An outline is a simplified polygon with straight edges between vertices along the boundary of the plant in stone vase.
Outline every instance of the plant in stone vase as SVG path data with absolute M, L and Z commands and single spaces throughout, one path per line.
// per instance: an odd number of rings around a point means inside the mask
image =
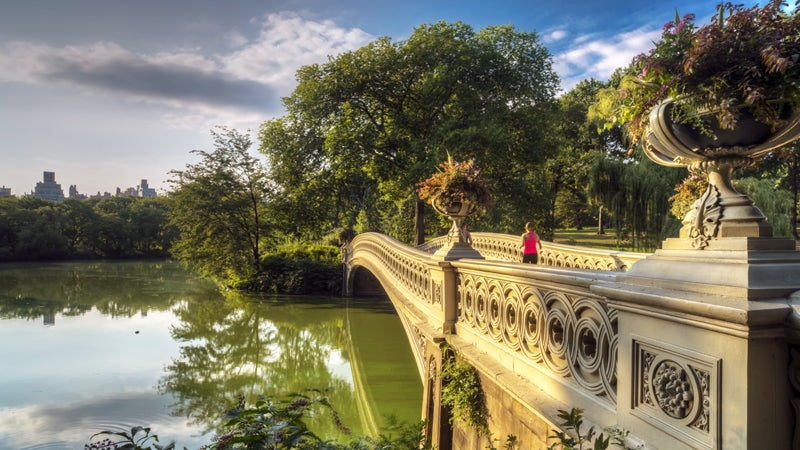
M 689 174 L 686 178 L 676 185 L 674 189 L 677 192 L 668 199 L 671 204 L 670 211 L 674 217 L 681 219 L 691 210 L 694 203 L 708 188 L 708 182 L 703 178 L 694 174 Z
M 619 87 L 602 91 L 595 111 L 606 119 L 605 128 L 623 125 L 631 138 L 632 146 L 641 140 L 650 124 L 650 112 L 661 103 L 672 102 L 667 112 L 674 123 L 683 125 L 696 141 L 696 147 L 709 147 L 739 144 L 726 134 L 742 127 L 755 126 L 755 142 L 785 126 L 792 110 L 800 107 L 800 12 L 786 12 L 786 3 L 781 0 L 770 0 L 766 5 L 747 8 L 729 3 L 719 3 L 717 16 L 701 27 L 695 26 L 693 13 L 680 17 L 676 11 L 675 20 L 664 24 L 661 38 L 650 52 L 636 56 L 625 71 Z
M 420 198 L 433 206 L 438 212 L 450 216 L 466 216 L 483 211 L 493 204 L 490 183 L 482 177 L 481 170 L 475 167 L 474 159 L 463 161 L 455 161 L 449 153 L 446 161 L 440 164 L 438 170 L 427 179 L 417 184 L 417 192 Z
M 756 158 L 797 138 L 800 134 L 800 12 L 788 12 L 784 1 L 770 0 L 762 8 L 720 3 L 717 16 L 709 23 L 698 28 L 693 23 L 694 15 L 678 16 L 664 26 L 662 37 L 648 54 L 634 58 L 621 80 L 619 89 L 602 91 L 593 113 L 606 118 L 606 127 L 622 125 L 631 137 L 632 149 L 640 141 L 646 155 L 656 163 L 673 167 L 686 167 L 695 175 L 705 174 L 709 187 L 684 216 L 681 238 L 690 240 L 694 248 L 705 249 L 717 238 L 740 237 L 768 237 L 772 235 L 771 226 L 749 197 L 736 191 L 730 178 L 735 169 L 756 164 Z

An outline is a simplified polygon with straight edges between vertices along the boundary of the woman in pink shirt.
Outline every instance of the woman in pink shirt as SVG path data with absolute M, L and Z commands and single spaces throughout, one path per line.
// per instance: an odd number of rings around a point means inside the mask
M 531 222 L 528 222 L 525 227 L 526 231 L 527 232 L 521 235 L 523 251 L 523 263 L 537 264 L 538 260 L 538 254 L 541 249 L 541 244 Z

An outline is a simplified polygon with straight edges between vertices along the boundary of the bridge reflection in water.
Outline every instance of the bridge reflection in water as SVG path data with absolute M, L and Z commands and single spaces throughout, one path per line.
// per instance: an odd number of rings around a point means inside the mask
M 442 346 L 446 342 L 478 370 L 489 413 L 489 429 L 495 439 L 515 434 L 522 448 L 548 448 L 559 422 L 558 411 L 578 407 L 585 412 L 584 430 L 593 425 L 602 428 L 615 426 L 628 431 L 628 448 L 789 448 L 796 433 L 792 405 L 800 403 L 800 378 L 793 362 L 800 320 L 791 307 L 800 300 L 800 259 L 794 249 L 785 251 L 765 242 L 735 241 L 736 248 L 699 254 L 669 249 L 652 255 L 600 251 L 546 243 L 537 266 L 521 264 L 517 236 L 472 232 L 475 258 L 448 258 L 448 251 L 462 244 L 439 238 L 415 249 L 383 235 L 365 232 L 345 247 L 345 294 L 357 296 L 382 287 L 399 314 L 425 387 L 422 416 L 429 421 L 428 431 L 438 448 L 486 449 L 486 438 L 449 423 L 449 412 L 440 405 Z M 769 280 L 766 261 L 782 276 Z M 748 272 L 760 273 L 758 279 L 746 276 Z M 746 281 L 734 280 L 744 271 Z
M 350 355 L 350 362 L 357 406 L 363 433 L 374 436 L 386 430 L 392 418 L 404 418 L 413 417 L 421 411 L 421 384 L 413 384 L 406 381 L 415 378 L 413 356 L 409 351 L 399 352 L 396 344 L 383 339 L 374 339 L 379 335 L 402 335 L 402 327 L 391 304 L 387 303 L 384 298 L 373 300 L 365 297 L 360 303 L 370 302 L 369 308 L 347 308 L 347 314 L 344 325 L 347 351 Z M 380 403 L 375 401 L 376 396 L 382 399 Z

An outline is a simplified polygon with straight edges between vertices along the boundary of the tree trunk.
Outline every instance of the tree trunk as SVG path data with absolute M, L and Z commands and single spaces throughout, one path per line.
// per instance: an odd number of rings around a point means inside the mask
M 417 200 L 415 207 L 415 216 L 414 239 L 414 246 L 422 245 L 425 241 L 424 211 L 425 203 L 421 200 Z
M 597 234 L 599 235 L 603 235 L 604 233 L 603 212 L 603 205 L 599 206 L 598 221 L 598 229 Z

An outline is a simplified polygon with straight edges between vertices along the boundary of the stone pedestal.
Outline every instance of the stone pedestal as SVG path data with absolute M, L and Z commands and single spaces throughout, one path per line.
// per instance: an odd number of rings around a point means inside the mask
M 607 296 L 610 306 L 619 311 L 619 349 L 617 413 L 620 425 L 648 443 L 648 447 L 676 449 L 788 449 L 792 438 L 793 424 L 788 366 L 789 351 L 784 336 L 784 321 L 791 308 L 783 301 L 732 301 L 728 298 L 655 288 L 646 289 L 630 285 L 617 285 L 592 289 Z
M 466 238 L 461 231 L 461 223 L 465 217 L 451 217 L 453 224 L 447 236 L 447 242 L 438 250 L 433 255 L 436 260 L 449 261 L 465 258 L 480 259 L 484 259 L 484 257 L 468 243 Z
M 479 252 L 469 245 L 464 243 L 457 243 L 446 244 L 434 253 L 434 258 L 444 261 L 450 261 L 465 258 L 480 259 L 484 259 Z
M 794 239 L 741 237 L 737 238 L 722 238 L 710 240 L 704 250 L 694 249 L 690 240 L 677 238 L 665 240 L 662 248 L 649 257 L 634 264 L 631 269 L 619 278 L 620 283 L 714 295 L 737 299 L 749 300 L 784 297 L 800 289 L 800 252 L 795 250 L 796 245 Z

